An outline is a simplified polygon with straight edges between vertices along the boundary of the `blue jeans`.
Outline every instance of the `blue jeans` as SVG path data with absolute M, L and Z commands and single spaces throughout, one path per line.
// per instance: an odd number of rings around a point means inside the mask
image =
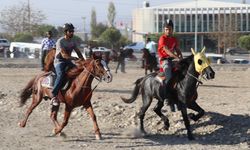
M 66 70 L 69 66 L 70 67 L 76 66 L 70 61 L 66 61 L 58 63 L 55 67 L 56 74 L 56 78 L 52 92 L 53 96 L 54 97 L 58 95 L 59 91 L 61 88 L 63 79 L 65 78 Z
M 164 69 L 165 77 L 166 77 L 165 81 L 166 85 L 167 83 L 170 79 L 172 76 L 173 63 L 172 60 L 166 59 L 164 61 L 163 59 L 162 68 Z

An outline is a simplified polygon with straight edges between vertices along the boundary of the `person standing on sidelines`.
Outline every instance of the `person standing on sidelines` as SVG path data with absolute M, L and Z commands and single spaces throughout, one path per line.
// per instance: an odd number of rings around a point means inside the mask
M 148 49 L 152 57 L 153 56 L 155 59 L 156 57 L 156 43 L 150 40 L 152 39 L 148 37 L 146 41 L 146 45 L 145 48 Z
M 56 43 L 54 39 L 52 39 L 52 33 L 53 32 L 50 31 L 46 32 L 46 36 L 48 36 L 42 40 L 41 45 L 41 68 L 42 72 L 44 70 L 45 58 L 50 50 L 53 48 L 55 48 Z

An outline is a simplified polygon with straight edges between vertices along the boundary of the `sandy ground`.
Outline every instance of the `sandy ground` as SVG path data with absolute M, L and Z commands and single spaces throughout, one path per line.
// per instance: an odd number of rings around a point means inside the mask
M 148 135 L 142 138 L 137 129 L 138 118 L 136 114 L 138 112 L 141 102 L 141 96 L 133 104 L 126 104 L 121 101 L 120 96 L 129 97 L 135 80 L 143 75 L 143 71 L 137 64 L 130 63 L 131 65 L 127 65 L 126 74 L 119 73 L 114 75 L 114 79 L 112 83 L 100 83 L 93 95 L 92 102 L 102 134 L 103 140 L 95 140 L 92 121 L 84 109 L 76 108 L 72 114 L 69 123 L 63 131 L 65 136 L 51 137 L 53 125 L 49 117 L 50 113 L 50 105 L 48 101 L 43 101 L 33 112 L 25 128 L 19 128 L 18 123 L 23 117 L 24 113 L 31 102 L 30 98 L 24 107 L 18 107 L 20 90 L 26 85 L 27 81 L 39 72 L 39 68 L 0 68 L 0 136 L 0 149 L 5 150 L 25 150 L 30 149 L 39 150 L 56 149 L 60 150 L 97 149 L 158 149 L 188 149 L 201 150 L 212 149 L 216 150 L 227 149 L 250 149 L 250 67 L 225 67 L 215 67 L 216 75 L 215 79 L 211 81 L 204 81 L 204 84 L 198 88 L 199 96 L 198 102 L 206 111 L 206 115 L 197 122 L 191 122 L 196 141 L 188 141 L 186 135 L 186 131 L 181 117 L 180 112 L 170 112 L 168 106 L 165 106 L 163 112 L 169 117 L 171 126 L 168 132 L 162 129 L 163 125 L 160 119 L 152 110 L 155 104 L 154 102 L 146 113 L 145 122 L 145 127 Z M 62 121 L 63 104 L 60 111 L 59 120 Z M 114 64 L 111 64 L 111 69 L 114 70 Z

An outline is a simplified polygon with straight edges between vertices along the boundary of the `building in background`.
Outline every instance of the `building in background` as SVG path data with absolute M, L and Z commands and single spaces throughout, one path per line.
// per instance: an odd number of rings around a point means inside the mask
M 227 47 L 235 47 L 237 44 L 237 40 L 240 35 L 249 34 L 250 32 L 250 4 L 245 4 L 245 0 L 240 3 L 222 2 L 210 0 L 198 0 L 194 1 L 186 2 L 171 3 L 169 4 L 151 7 L 148 2 L 144 2 L 144 6 L 133 11 L 132 22 L 132 27 L 135 34 L 133 34 L 133 41 L 144 41 L 143 36 L 138 33 L 159 33 L 163 31 L 164 20 L 168 19 L 172 19 L 174 23 L 174 31 L 180 40 L 180 45 L 181 49 L 185 51 L 189 51 L 191 47 L 194 47 L 195 41 L 195 33 L 197 33 L 197 48 L 200 49 L 204 46 L 207 46 L 208 51 L 220 53 L 224 53 Z M 195 31 L 195 23 L 196 13 L 197 15 L 197 31 Z

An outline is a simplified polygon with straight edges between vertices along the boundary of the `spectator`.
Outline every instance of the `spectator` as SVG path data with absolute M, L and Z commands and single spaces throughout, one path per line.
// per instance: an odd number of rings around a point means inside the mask
M 52 39 L 52 33 L 53 32 L 49 31 L 45 33 L 47 34 L 46 35 L 47 37 L 42 40 L 41 47 L 41 70 L 44 70 L 44 62 L 45 58 L 50 50 L 53 48 L 55 48 L 55 40 Z
M 120 52 L 118 56 L 118 62 L 115 73 L 117 73 L 118 70 L 120 65 L 121 65 L 121 71 L 122 73 L 126 73 L 125 70 L 125 58 L 126 56 L 125 51 L 123 45 L 120 49 Z

